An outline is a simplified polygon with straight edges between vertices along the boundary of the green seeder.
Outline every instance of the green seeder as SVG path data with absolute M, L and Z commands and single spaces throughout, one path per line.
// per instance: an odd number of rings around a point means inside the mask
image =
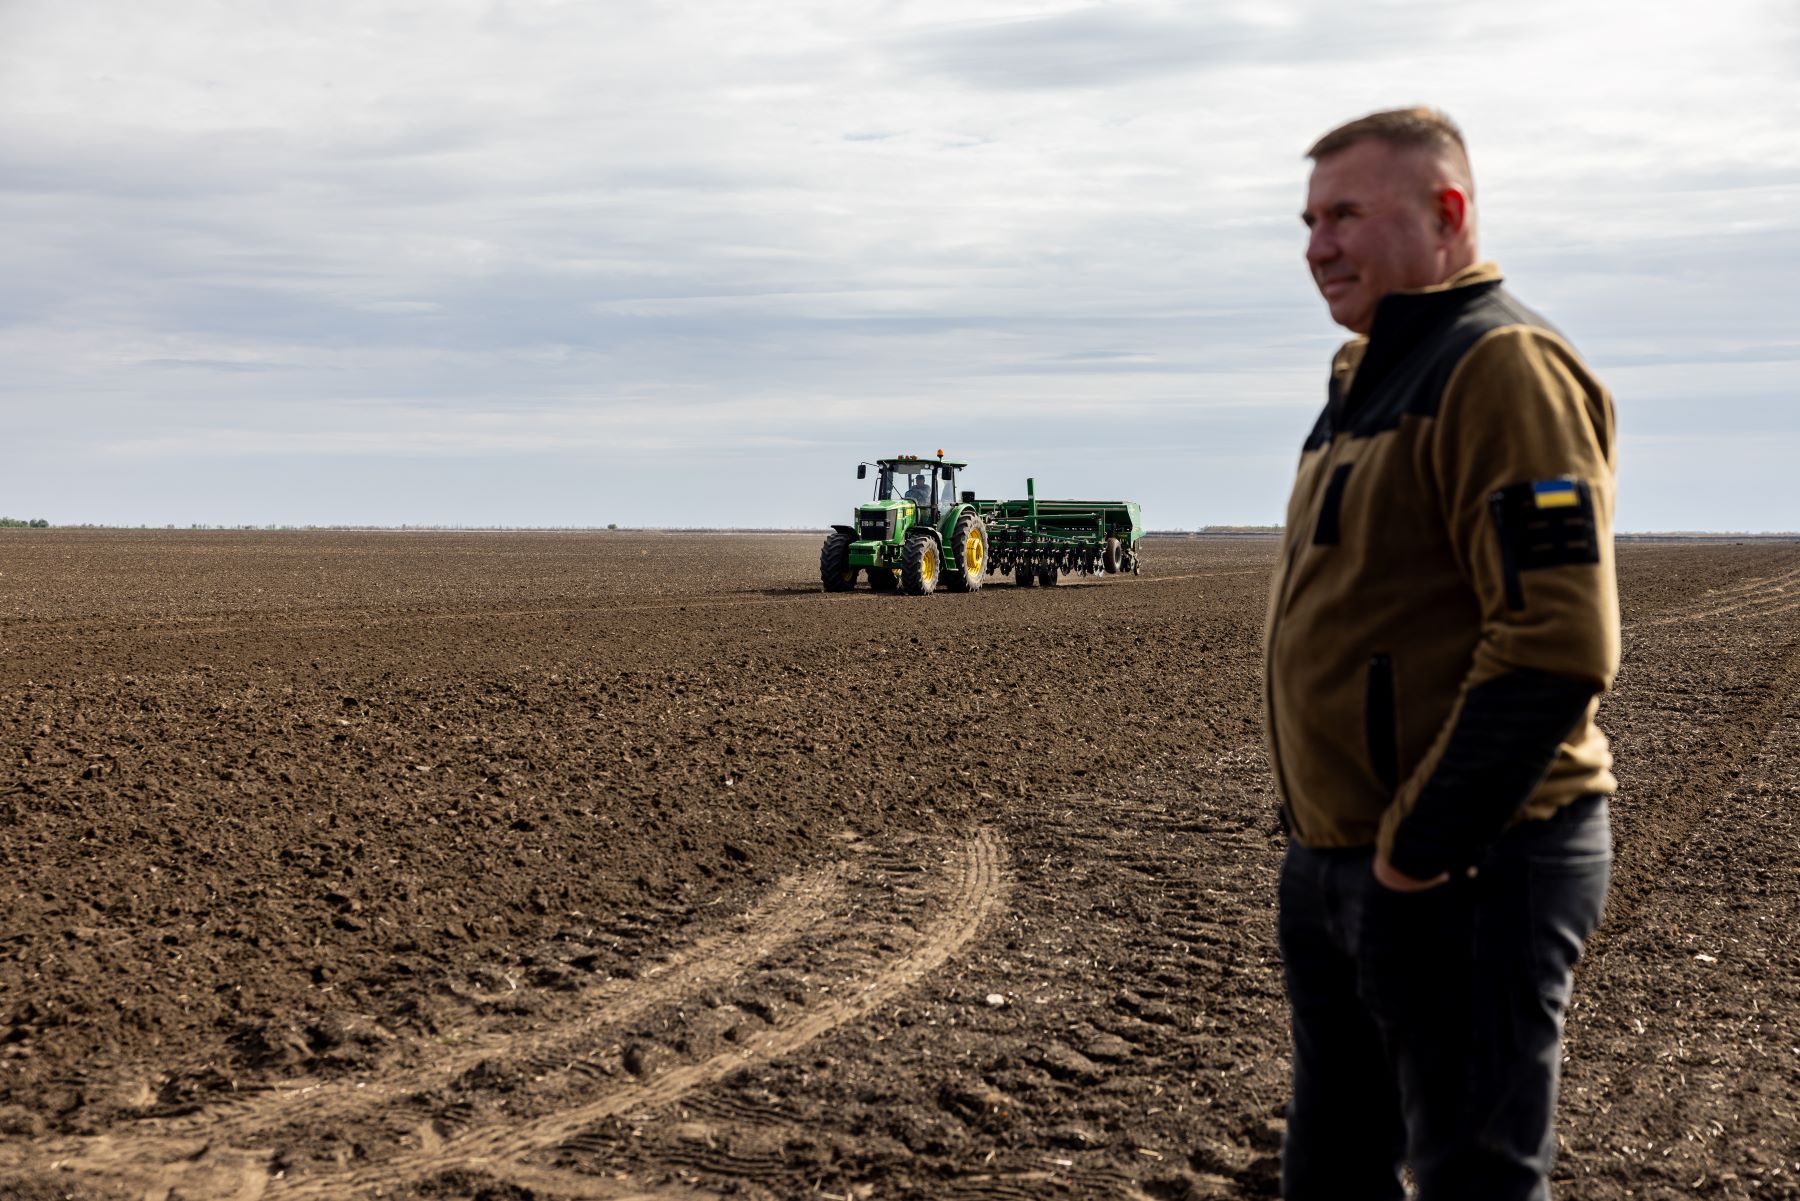
M 821 578 L 826 591 L 849 591 L 866 570 L 871 588 L 925 595 L 942 583 L 952 591 L 977 591 L 988 574 L 1010 574 L 1019 586 L 1054 585 L 1062 575 L 1139 572 L 1137 545 L 1143 534 L 1138 504 L 1130 501 L 1038 500 L 1034 480 L 1027 479 L 1027 497 L 1020 500 L 981 500 L 971 491 L 957 492 L 957 475 L 968 463 L 944 459 L 940 450 L 936 459 L 901 455 L 858 465 L 857 478 L 866 480 L 870 465 L 878 469 L 873 499 L 857 507 L 854 525 L 834 525 L 821 550 Z

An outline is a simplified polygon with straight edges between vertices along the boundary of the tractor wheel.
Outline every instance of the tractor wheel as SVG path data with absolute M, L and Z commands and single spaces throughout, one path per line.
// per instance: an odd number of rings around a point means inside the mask
M 872 567 L 867 570 L 869 583 L 873 590 L 883 592 L 893 592 L 899 587 L 899 576 L 890 568 Z
M 965 513 L 957 522 L 950 539 L 949 558 L 959 571 L 948 576 L 947 583 L 950 590 L 958 592 L 972 592 L 981 589 L 988 566 L 988 541 L 985 523 L 973 513 Z
M 1123 557 L 1121 544 L 1118 538 L 1109 536 L 1106 540 L 1103 561 L 1103 569 L 1106 574 L 1116 574 L 1122 569 Z
M 1058 583 L 1059 575 L 1059 569 L 1052 564 L 1038 569 L 1038 581 L 1041 586 L 1048 587 L 1054 586 Z
M 1015 585 L 1021 587 L 1032 587 L 1037 581 L 1036 569 L 1028 565 L 1022 565 L 1016 568 L 1014 575 Z
M 847 591 L 854 588 L 860 569 L 850 565 L 849 556 L 852 534 L 842 530 L 834 530 L 824 541 L 820 556 L 820 574 L 824 589 L 829 592 Z
M 902 560 L 901 581 L 904 591 L 909 595 L 920 596 L 930 594 L 937 587 L 942 567 L 942 556 L 937 540 L 930 536 L 918 536 L 907 539 Z

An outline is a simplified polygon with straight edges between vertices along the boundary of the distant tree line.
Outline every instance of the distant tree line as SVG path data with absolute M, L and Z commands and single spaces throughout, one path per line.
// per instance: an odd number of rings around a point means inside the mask
M 38 518 L 29 520 L 0 516 L 0 528 L 49 528 L 50 523 L 46 519 Z

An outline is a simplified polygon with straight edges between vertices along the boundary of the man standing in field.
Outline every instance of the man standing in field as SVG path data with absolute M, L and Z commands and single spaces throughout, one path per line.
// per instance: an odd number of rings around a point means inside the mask
M 1272 590 L 1266 637 L 1267 738 L 1290 841 L 1281 877 L 1279 929 L 1293 1028 L 1293 1090 L 1283 1157 L 1283 1192 L 1290 1201 L 1402 1199 L 1407 1164 L 1423 1201 L 1547 1198 L 1562 1027 L 1575 961 L 1601 913 L 1611 860 L 1607 797 L 1615 787 L 1607 741 L 1593 718 L 1618 665 L 1619 633 L 1612 541 L 1614 419 L 1609 395 L 1559 333 L 1503 290 L 1498 268 L 1478 259 L 1472 175 L 1460 131 L 1434 109 L 1376 112 L 1329 132 L 1310 149 L 1306 259 L 1334 320 L 1356 334 L 1334 357 L 1326 406 L 1303 449 Z

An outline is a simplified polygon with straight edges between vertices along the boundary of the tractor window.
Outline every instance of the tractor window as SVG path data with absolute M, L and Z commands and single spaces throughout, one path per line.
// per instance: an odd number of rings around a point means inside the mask
M 941 505 L 947 507 L 955 503 L 956 498 L 955 483 L 955 472 L 951 469 L 946 469 L 942 472 Z
M 876 499 L 881 500 L 907 499 L 909 490 L 917 491 L 914 481 L 918 473 L 910 473 L 903 469 L 889 468 L 882 471 L 879 478 Z
M 932 503 L 936 474 L 931 463 L 917 462 L 883 467 L 878 477 L 875 494 L 875 500 L 910 500 L 928 508 Z

